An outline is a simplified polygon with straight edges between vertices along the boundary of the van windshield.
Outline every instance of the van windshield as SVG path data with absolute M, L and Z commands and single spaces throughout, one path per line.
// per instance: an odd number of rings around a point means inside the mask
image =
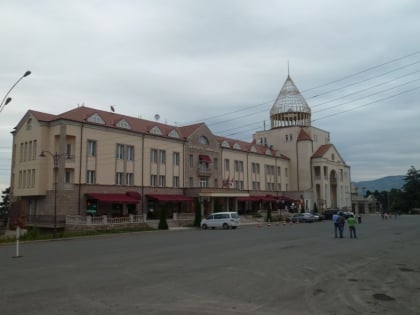
M 232 213 L 231 216 L 233 218 L 239 218 L 238 214 L 236 213 Z

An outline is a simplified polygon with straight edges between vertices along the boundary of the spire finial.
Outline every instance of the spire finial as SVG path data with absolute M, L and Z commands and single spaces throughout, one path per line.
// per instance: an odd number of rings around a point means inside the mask
M 287 63 L 288 69 L 288 77 L 290 73 L 289 72 L 289 59 Z

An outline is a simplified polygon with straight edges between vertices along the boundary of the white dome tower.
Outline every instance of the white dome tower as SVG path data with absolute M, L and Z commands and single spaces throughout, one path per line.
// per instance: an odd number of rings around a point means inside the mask
M 294 126 L 311 126 L 311 110 L 306 101 L 290 77 L 289 74 L 279 94 L 270 111 L 271 129 Z

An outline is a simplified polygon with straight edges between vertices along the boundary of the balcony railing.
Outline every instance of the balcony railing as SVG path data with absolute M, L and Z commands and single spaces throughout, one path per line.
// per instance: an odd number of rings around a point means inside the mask
M 198 176 L 211 176 L 212 174 L 212 170 L 209 168 L 198 168 L 197 173 L 198 171 Z

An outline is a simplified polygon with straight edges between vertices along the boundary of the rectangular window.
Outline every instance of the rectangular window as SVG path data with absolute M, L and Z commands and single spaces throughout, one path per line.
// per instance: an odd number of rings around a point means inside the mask
M 25 188 L 29 187 L 29 183 L 28 183 L 31 176 L 30 175 L 31 170 L 30 172 L 30 170 L 26 171 L 28 172 L 24 171 L 24 188 Z M 25 175 L 28 173 L 28 176 Z
M 158 150 L 154 149 L 151 149 L 151 157 L 150 159 L 151 163 L 157 164 L 158 158 Z
M 68 170 L 66 170 L 65 173 L 65 178 L 64 180 L 65 184 L 71 184 L 71 172 Z
M 279 176 L 280 178 L 281 174 L 281 168 L 279 167 L 277 167 L 277 176 Z
M 159 150 L 159 163 L 165 165 L 166 163 L 166 151 L 162 150 Z
M 116 178 L 115 183 L 117 185 L 123 185 L 123 175 L 125 175 L 121 172 L 117 172 L 116 174 Z
M 33 148 L 32 152 L 33 156 L 32 159 L 35 160 L 37 156 L 37 140 L 34 140 L 33 143 Z
M 253 163 L 251 164 L 252 168 L 252 173 L 259 174 L 260 172 L 260 165 L 257 163 Z
M 180 159 L 180 155 L 179 152 L 173 152 L 173 165 L 175 166 L 179 166 Z
M 96 151 L 97 151 L 96 145 L 97 145 L 96 141 L 92 140 L 88 140 L 87 144 L 88 146 L 88 156 L 93 157 L 95 157 L 97 153 Z
M 65 155 L 65 159 L 72 159 L 72 145 L 69 143 L 67 143 L 66 146 Z
M 134 160 L 134 146 L 129 145 L 125 148 L 127 148 L 127 160 L 132 161 Z
M 24 153 L 23 160 L 26 161 L 27 157 L 27 148 L 28 144 L 26 141 L 24 144 Z
M 117 144 L 116 153 L 116 158 L 120 160 L 123 160 L 124 158 L 124 145 L 120 144 Z
M 193 177 L 189 177 L 189 186 L 192 187 L 193 187 L 194 182 L 193 181 Z
M 208 186 L 208 179 L 206 178 L 200 178 L 200 183 L 199 181 L 200 187 L 201 188 L 207 188 Z
M 96 176 L 95 171 L 91 170 L 88 170 L 87 173 L 87 184 L 95 184 L 96 182 Z
M 229 159 L 225 159 L 224 162 L 224 167 L 225 171 L 229 171 L 230 169 L 230 163 Z
M 35 173 L 35 169 L 32 169 L 32 183 L 31 187 L 34 188 L 35 186 L 35 179 L 36 181 Z
M 20 162 L 23 162 L 23 143 L 21 143 L 20 146 Z
M 189 167 L 192 168 L 193 166 L 193 155 L 189 155 Z
M 28 156 L 28 160 L 31 160 L 32 158 L 32 141 L 29 141 L 29 147 Z
M 135 185 L 134 184 L 134 174 L 132 173 L 127 173 L 126 176 L 126 185 L 131 186 Z
M 288 177 L 288 168 L 285 168 L 285 177 Z
M 174 188 L 178 188 L 179 186 L 179 176 L 173 176 L 173 186 Z
M 214 158 L 213 160 L 213 164 L 214 170 L 217 170 L 218 168 L 218 158 Z
M 151 175 L 150 179 L 150 183 L 152 187 L 156 187 L 157 185 L 157 175 Z
M 237 172 L 239 171 L 238 166 L 238 161 L 236 160 L 234 160 L 234 171 Z
M 200 160 L 199 163 L 199 170 L 203 172 L 205 172 L 209 170 L 209 164 L 207 162 Z
M 159 187 L 166 187 L 166 176 L 162 175 L 160 175 L 159 178 Z

